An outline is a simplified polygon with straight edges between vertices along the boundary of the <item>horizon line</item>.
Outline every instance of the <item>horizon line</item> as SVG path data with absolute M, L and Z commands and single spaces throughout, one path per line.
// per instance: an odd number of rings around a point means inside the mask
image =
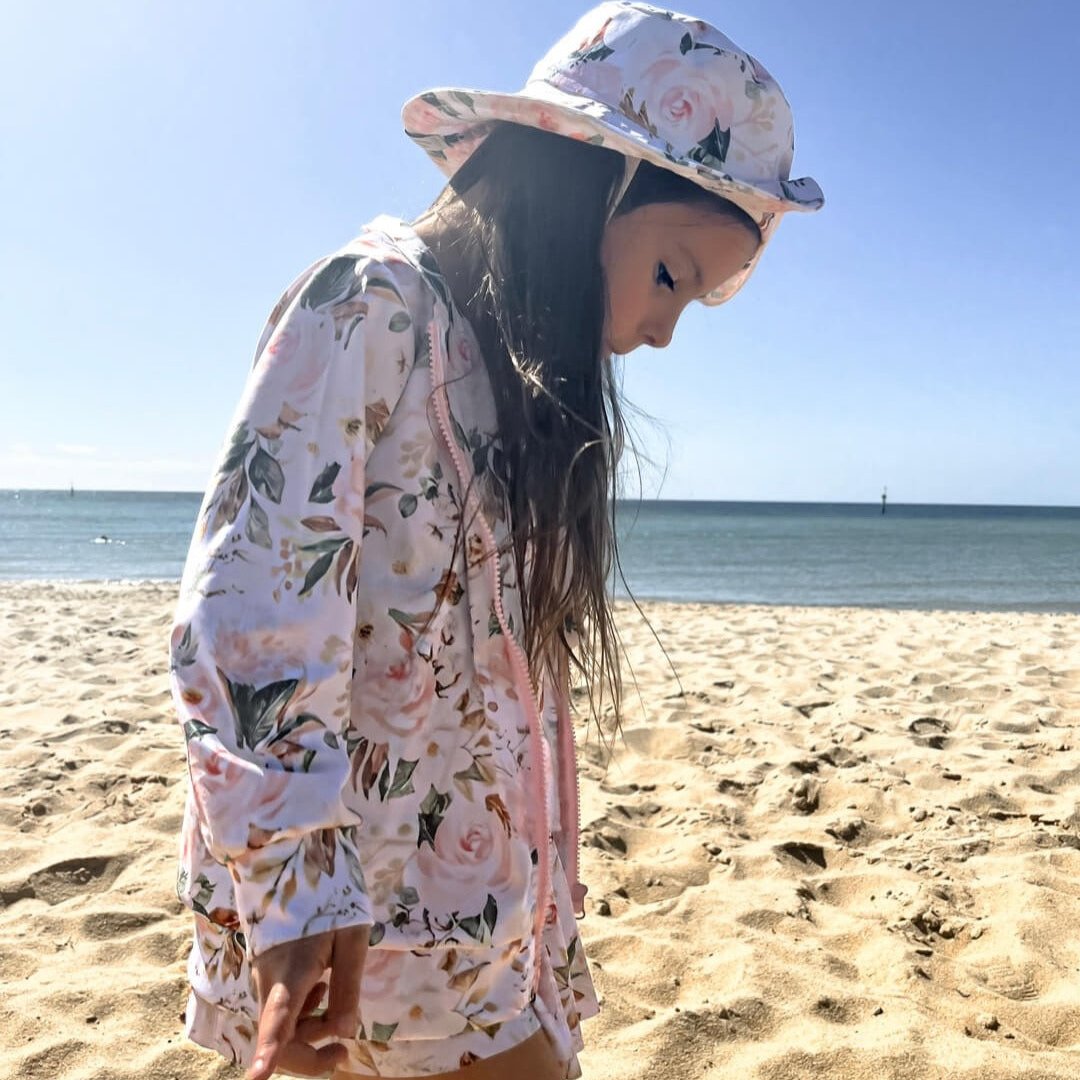
M 634 497 L 621 496 L 616 498 L 616 503 L 700 503 L 766 505 L 881 506 L 881 496 L 863 500 L 789 499 L 692 498 Z M 0 488 L 0 494 L 42 493 L 51 494 L 70 493 L 73 489 L 77 494 L 126 495 L 182 495 L 202 498 L 205 492 L 197 490 L 86 488 L 74 489 L 70 486 L 47 488 Z M 1029 508 L 1052 509 L 1080 509 L 1080 504 L 1050 503 L 921 502 L 917 501 L 908 502 L 888 499 L 887 506 L 902 507 Z

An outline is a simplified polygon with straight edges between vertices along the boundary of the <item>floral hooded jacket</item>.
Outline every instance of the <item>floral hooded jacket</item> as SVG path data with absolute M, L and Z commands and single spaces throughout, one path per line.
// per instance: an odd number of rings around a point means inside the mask
M 468 1029 L 489 1031 L 526 1006 L 540 983 L 541 932 L 554 918 L 551 839 L 580 913 L 585 890 L 577 881 L 579 823 L 573 738 L 565 687 L 533 686 L 519 640 L 520 604 L 501 489 L 493 477 L 496 416 L 490 384 L 469 326 L 456 312 L 431 254 L 408 225 L 384 216 L 335 254 L 318 261 L 291 285 L 270 315 L 213 481 L 203 501 L 185 570 L 171 640 L 171 688 L 184 730 L 190 779 L 176 891 L 195 917 L 195 944 L 189 969 L 193 989 L 205 1000 L 257 1020 L 249 960 L 279 943 L 350 925 L 371 924 L 371 948 L 439 952 L 441 971 L 468 1004 L 451 1016 L 418 1009 L 378 1024 L 372 1039 L 431 1038 Z M 518 1000 L 485 1001 L 479 961 L 499 954 L 520 975 Z M 575 936 L 565 969 L 555 972 L 561 993 L 582 999 L 589 976 Z

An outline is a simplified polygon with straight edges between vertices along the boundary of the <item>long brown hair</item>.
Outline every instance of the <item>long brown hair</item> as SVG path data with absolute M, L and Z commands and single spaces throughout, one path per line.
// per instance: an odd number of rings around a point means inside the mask
M 600 244 L 626 169 L 623 155 L 606 148 L 511 123 L 498 123 L 453 177 L 435 205 L 436 212 L 456 208 L 464 235 L 455 238 L 472 273 L 468 295 L 454 295 L 476 334 L 493 387 L 503 453 L 502 474 L 510 505 L 512 546 L 520 574 L 524 645 L 535 679 L 545 669 L 567 679 L 571 663 L 587 681 L 591 713 L 599 720 L 606 696 L 618 721 L 622 692 L 617 633 L 612 619 L 609 579 L 617 560 L 614 478 L 627 435 L 616 370 L 602 348 L 607 299 Z M 757 232 L 755 222 L 739 208 L 674 173 L 643 162 L 614 213 L 621 214 L 655 201 L 693 203 L 736 219 Z

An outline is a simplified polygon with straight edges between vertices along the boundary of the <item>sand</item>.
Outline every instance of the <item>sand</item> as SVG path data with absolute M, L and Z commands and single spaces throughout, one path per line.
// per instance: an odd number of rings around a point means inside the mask
M 585 1027 L 587 1080 L 874 1078 L 1013 1080 L 1080 1076 L 1080 764 L 1073 725 L 1080 705 L 1080 616 L 648 604 L 644 607 L 682 682 L 638 615 L 623 607 L 619 618 L 638 683 L 628 682 L 623 742 L 605 772 L 603 746 L 581 728 L 584 878 L 592 887 L 581 929 L 604 1011 Z M 0 597 L 0 1077 L 103 1080 L 210 1080 L 243 1075 L 182 1038 L 188 918 L 172 891 L 185 781 L 181 734 L 170 710 L 165 642 L 176 586 L 6 584 Z

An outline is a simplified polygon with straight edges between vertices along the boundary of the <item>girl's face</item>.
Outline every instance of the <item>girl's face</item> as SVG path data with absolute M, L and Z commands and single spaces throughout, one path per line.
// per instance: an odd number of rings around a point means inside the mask
M 723 284 L 751 260 L 759 243 L 749 228 L 703 207 L 675 203 L 659 203 L 642 206 L 608 222 L 601 245 L 601 258 L 607 284 L 608 310 L 605 325 L 605 353 L 627 354 L 643 343 L 661 349 L 670 343 L 677 320 L 687 304 Z

